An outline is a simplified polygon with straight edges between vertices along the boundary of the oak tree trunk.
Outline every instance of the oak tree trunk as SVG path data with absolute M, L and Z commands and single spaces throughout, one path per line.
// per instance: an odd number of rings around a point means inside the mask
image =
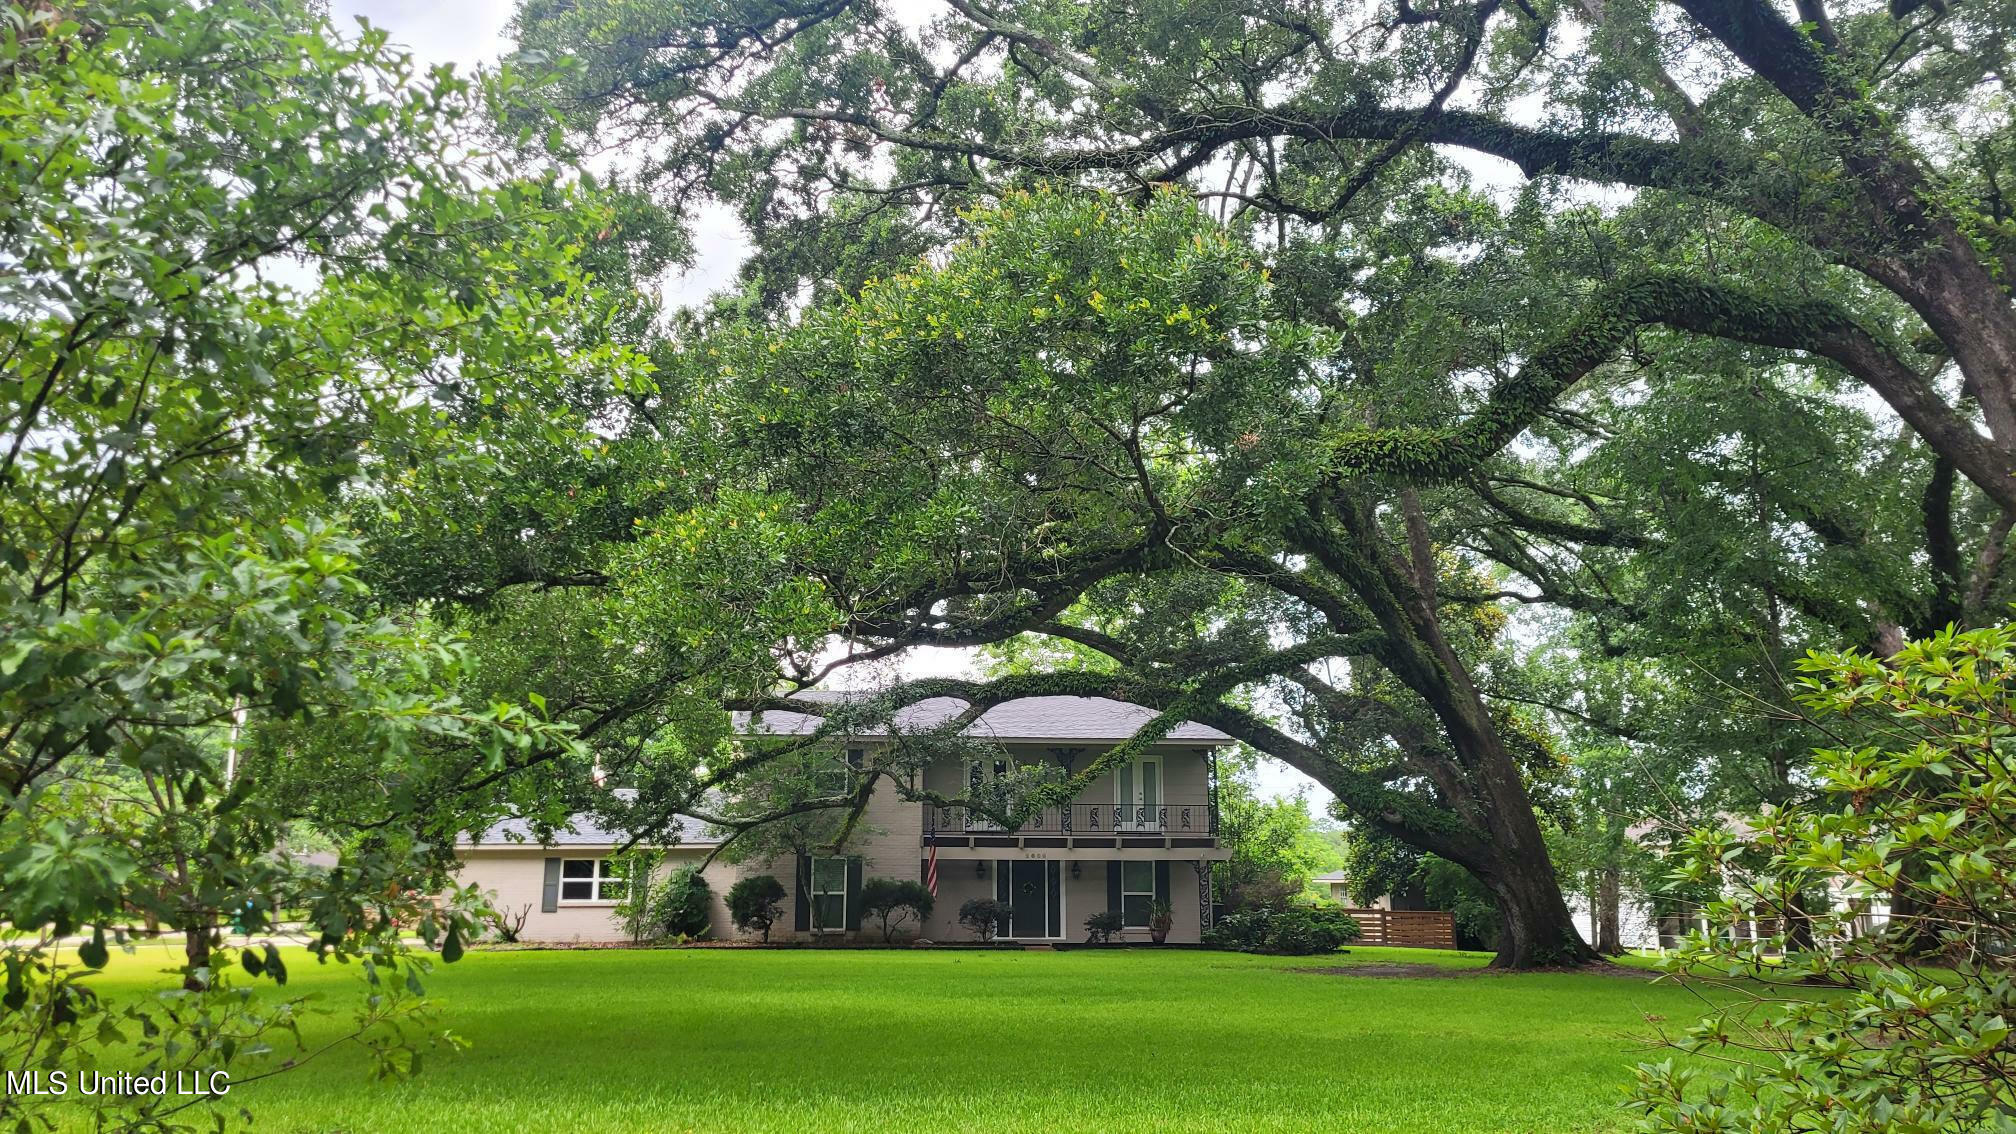
M 1550 863 L 1544 857 L 1537 860 L 1505 857 L 1479 876 L 1493 894 L 1500 920 L 1499 950 L 1490 965 L 1495 968 L 1518 969 L 1583 965 L 1597 959 L 1577 928 Z
M 1594 889 L 1593 913 L 1596 935 L 1595 951 L 1605 956 L 1619 956 L 1625 952 L 1621 942 L 1621 882 L 1619 869 L 1614 866 L 1605 866 L 1597 871 L 1597 883 Z
M 1350 539 L 1341 545 L 1321 523 L 1302 529 L 1316 558 L 1352 584 L 1390 643 L 1380 658 L 1391 672 L 1422 699 L 1443 729 L 1441 742 L 1409 745 L 1418 765 L 1434 783 L 1446 807 L 1473 828 L 1466 837 L 1426 831 L 1397 834 L 1406 841 L 1463 865 L 1494 897 L 1502 926 L 1494 968 L 1525 968 L 1581 965 L 1598 959 L 1574 924 L 1519 764 L 1462 656 L 1453 648 L 1441 625 L 1432 537 L 1412 490 L 1400 496 L 1407 529 L 1405 550 L 1397 553 L 1382 535 L 1372 506 L 1340 496 L 1333 513 Z

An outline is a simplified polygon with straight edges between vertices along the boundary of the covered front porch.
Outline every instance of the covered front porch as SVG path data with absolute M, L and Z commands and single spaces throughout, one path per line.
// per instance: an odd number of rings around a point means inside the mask
M 958 922 L 960 907 L 971 899 L 990 898 L 1009 906 L 1010 912 L 998 927 L 997 940 L 1031 943 L 1078 942 L 1086 939 L 1085 919 L 1107 909 L 1119 910 L 1127 926 L 1115 940 L 1150 942 L 1149 920 L 1158 901 L 1169 905 L 1172 921 L 1167 941 L 1196 944 L 1209 924 L 1212 898 L 1210 864 L 1225 852 L 1212 850 L 1209 858 L 1152 857 L 1140 850 L 1129 856 L 1100 858 L 1017 850 L 1014 857 L 989 856 L 980 847 L 941 850 L 937 862 L 938 884 L 936 906 L 922 936 L 937 941 L 974 940 L 974 931 Z

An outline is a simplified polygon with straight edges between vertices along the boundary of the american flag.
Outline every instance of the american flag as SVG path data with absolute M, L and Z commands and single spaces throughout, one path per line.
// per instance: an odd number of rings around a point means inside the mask
M 928 854 L 925 875 L 925 884 L 928 891 L 935 898 L 938 892 L 938 874 L 937 851 L 935 839 L 935 831 L 929 831 L 926 835 Z

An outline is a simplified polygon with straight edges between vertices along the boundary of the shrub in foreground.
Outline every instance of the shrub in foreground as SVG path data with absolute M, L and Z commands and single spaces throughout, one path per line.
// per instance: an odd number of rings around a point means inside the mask
M 1088 917 L 1084 924 L 1088 932 L 1087 943 L 1110 943 L 1115 936 L 1124 930 L 1124 916 L 1117 910 L 1101 910 Z
M 698 869 L 684 866 L 672 873 L 656 892 L 652 903 L 651 920 L 660 934 L 674 939 L 703 937 L 711 928 L 710 909 L 711 889 Z
M 1695 833 L 1683 847 L 1681 880 L 1726 895 L 1707 907 L 1709 930 L 1692 934 L 1666 962 L 1678 981 L 1722 985 L 1705 1000 L 1721 1007 L 1666 1044 L 1704 1059 L 1640 1066 L 1635 1091 L 1643 1131 L 1983 1132 L 2016 1130 L 2016 990 L 2007 953 L 2016 936 L 2016 840 L 2008 831 L 2016 778 L 2016 627 L 2005 625 L 1916 641 L 1885 660 L 1854 652 L 1807 656 L 1795 696 L 1843 746 L 1814 753 L 1814 803 Z M 1874 928 L 1860 912 L 1887 898 L 1893 916 Z M 1837 909 L 1815 913 L 1814 893 L 1838 895 Z M 1775 925 L 1777 935 L 1754 939 L 1747 925 Z
M 763 942 L 767 943 L 770 930 L 781 915 L 786 892 L 781 882 L 772 875 L 757 875 L 738 880 L 729 890 L 726 900 L 732 921 L 740 930 L 760 932 Z
M 875 878 L 863 883 L 860 893 L 860 906 L 864 916 L 878 920 L 884 943 L 892 941 L 894 932 L 913 919 L 920 928 L 930 915 L 935 905 L 935 896 L 921 883 L 916 881 Z
M 1000 926 L 1010 915 L 1011 909 L 1008 904 L 990 898 L 975 898 L 962 903 L 957 920 L 971 930 L 980 942 L 992 942 Z
M 1333 952 L 1362 936 L 1362 928 L 1356 920 L 1337 907 L 1290 905 L 1276 908 L 1259 907 L 1227 914 L 1204 935 L 1205 943 L 1224 948 L 1292 955 L 1315 955 Z

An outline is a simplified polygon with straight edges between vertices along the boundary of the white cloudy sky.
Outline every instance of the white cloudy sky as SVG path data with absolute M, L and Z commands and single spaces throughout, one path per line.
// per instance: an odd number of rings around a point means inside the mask
M 425 63 L 450 62 L 464 69 L 494 60 L 511 46 L 504 34 L 514 8 L 514 0 L 332 0 L 331 13 L 338 26 L 347 28 L 359 17 L 389 32 L 393 40 Z M 731 280 L 744 255 L 747 243 L 731 216 L 719 212 L 694 228 L 695 258 L 689 270 L 666 283 L 665 299 L 672 304 L 694 303 Z M 1260 789 L 1272 795 L 1306 789 L 1310 806 L 1320 815 L 1330 798 L 1329 793 L 1286 766 L 1269 761 L 1261 768 Z M 963 674 L 969 669 L 959 651 L 927 650 L 908 660 L 904 669 L 913 674 Z

